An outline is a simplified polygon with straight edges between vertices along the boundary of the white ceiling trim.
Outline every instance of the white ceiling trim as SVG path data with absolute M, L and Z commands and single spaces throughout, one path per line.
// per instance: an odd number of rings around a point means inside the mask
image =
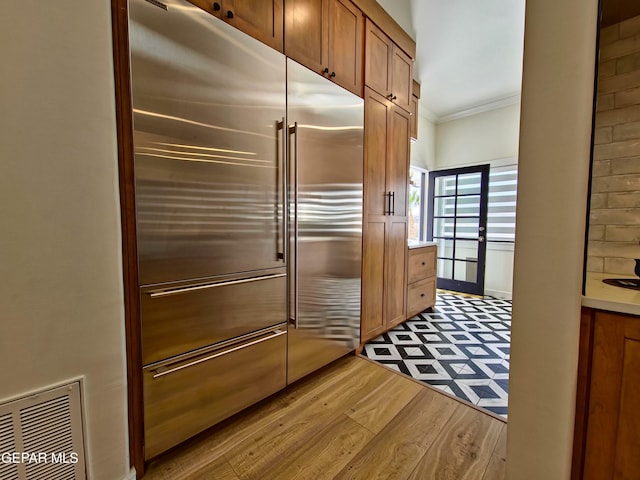
M 437 123 L 438 121 L 438 116 L 430 110 L 423 105 L 421 103 L 419 106 L 418 112 L 419 116 L 423 117 L 429 121 L 433 123 Z
M 486 112 L 511 105 L 521 102 L 521 95 L 518 93 L 507 97 L 503 97 L 486 103 L 465 108 L 440 117 L 436 117 L 435 123 L 440 124 Z

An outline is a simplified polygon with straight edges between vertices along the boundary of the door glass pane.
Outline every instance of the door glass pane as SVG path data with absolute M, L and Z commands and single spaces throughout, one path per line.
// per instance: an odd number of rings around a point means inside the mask
M 455 207 L 456 197 L 435 197 L 434 200 L 434 216 L 454 216 L 455 212 Z
M 470 262 L 457 260 L 455 263 L 455 270 L 454 279 L 459 281 L 476 282 L 477 274 L 477 262 Z
M 434 221 L 434 228 L 433 237 L 447 237 L 451 238 L 454 234 L 454 227 L 455 223 L 453 218 L 435 218 Z
M 478 251 L 478 241 L 472 240 L 455 240 L 455 258 L 461 260 L 473 260 L 477 261 Z
M 453 240 L 439 238 L 434 240 L 438 243 L 438 256 L 440 257 L 453 258 Z
M 448 279 L 452 279 L 453 275 L 453 261 L 445 259 L 438 259 L 438 265 L 437 267 L 438 277 Z
M 458 176 L 458 188 L 457 195 L 476 194 L 480 194 L 481 186 L 481 173 L 477 172 L 475 173 L 463 174 Z
M 461 238 L 466 238 L 477 239 L 479 230 L 479 218 L 466 218 L 456 218 L 456 237 Z
M 456 216 L 471 216 L 480 217 L 480 195 L 474 195 L 470 196 L 457 197 L 457 207 Z
M 434 193 L 435 196 L 454 195 L 455 193 L 455 184 L 456 176 L 444 176 L 435 178 Z

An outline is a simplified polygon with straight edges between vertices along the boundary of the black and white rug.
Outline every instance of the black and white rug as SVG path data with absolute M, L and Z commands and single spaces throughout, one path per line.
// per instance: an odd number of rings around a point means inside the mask
M 365 356 L 494 413 L 507 417 L 508 385 L 510 349 L 511 301 L 486 296 L 482 299 L 449 293 L 438 293 L 436 305 L 433 312 L 426 311 L 367 343 L 362 352 Z

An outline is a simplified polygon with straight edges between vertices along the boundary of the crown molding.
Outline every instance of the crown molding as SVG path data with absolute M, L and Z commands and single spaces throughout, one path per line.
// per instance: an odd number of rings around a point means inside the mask
M 492 101 L 469 107 L 441 116 L 437 117 L 434 123 L 441 124 L 482 113 L 519 103 L 521 100 L 521 95 L 520 93 L 513 95 L 493 100 Z
M 419 105 L 418 114 L 419 116 L 424 118 L 433 123 L 437 123 L 439 118 L 437 115 L 427 108 L 421 104 Z

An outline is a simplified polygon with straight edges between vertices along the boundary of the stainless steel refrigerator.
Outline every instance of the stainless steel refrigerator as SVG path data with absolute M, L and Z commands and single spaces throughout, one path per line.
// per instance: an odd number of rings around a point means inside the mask
M 287 63 L 287 96 L 289 133 L 291 238 L 290 257 L 291 298 L 288 362 L 288 379 L 290 383 L 355 349 L 358 345 L 360 334 L 360 315 L 363 173 L 363 100 L 288 58 Z
M 130 0 L 130 39 L 133 99 L 136 206 L 141 312 L 144 402 L 145 458 L 151 458 L 355 348 L 359 338 L 361 228 L 362 224 L 362 100 L 183 0 Z

